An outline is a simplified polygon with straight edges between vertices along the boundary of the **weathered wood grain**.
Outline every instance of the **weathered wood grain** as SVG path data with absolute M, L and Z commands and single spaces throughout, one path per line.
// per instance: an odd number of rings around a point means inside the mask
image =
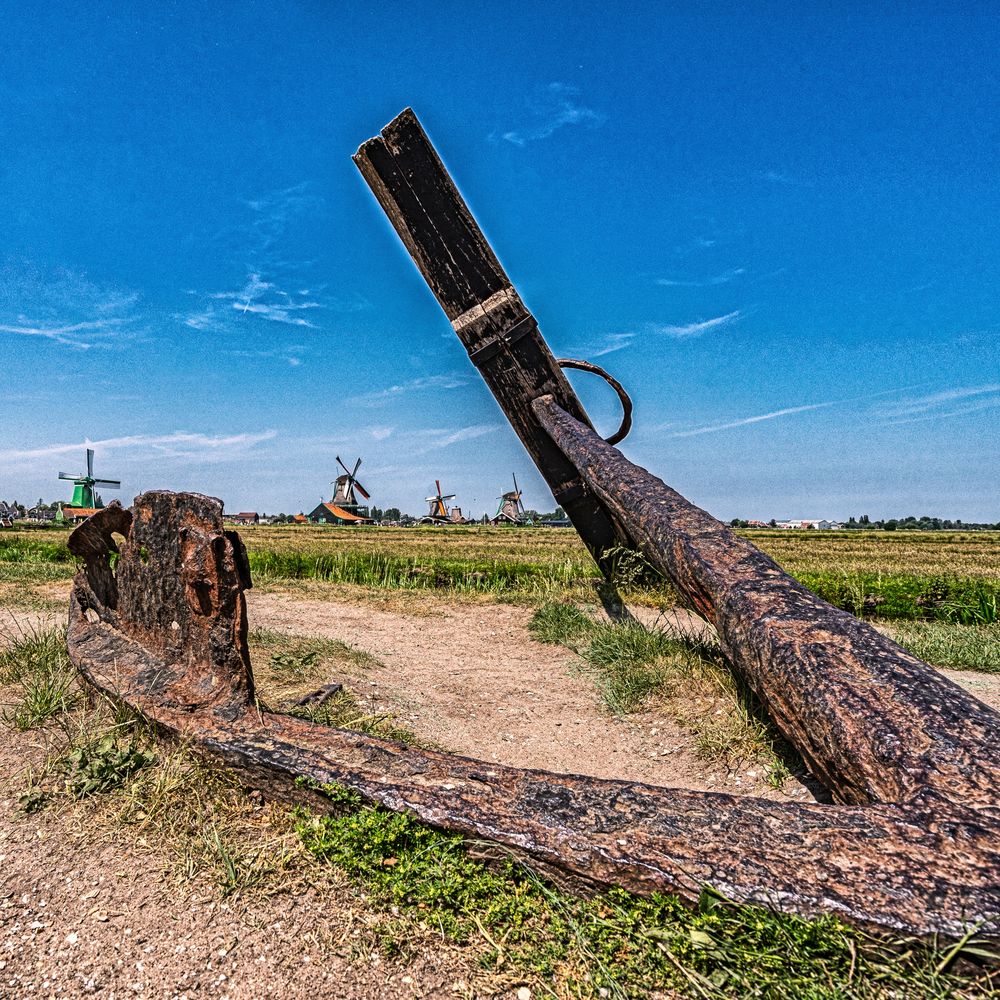
M 620 545 L 634 547 L 626 530 L 580 488 L 576 472 L 538 425 L 529 403 L 540 394 L 553 394 L 567 411 L 589 425 L 587 414 L 537 328 L 536 322 L 521 300 L 413 112 L 407 109 L 382 130 L 381 135 L 364 143 L 353 158 L 495 398 L 599 565 L 607 572 L 611 566 L 609 551 Z

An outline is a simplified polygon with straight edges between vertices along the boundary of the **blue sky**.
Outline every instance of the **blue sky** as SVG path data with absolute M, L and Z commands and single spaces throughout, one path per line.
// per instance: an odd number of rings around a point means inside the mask
M 376 503 L 418 513 L 436 477 L 469 513 L 481 515 L 517 472 L 528 506 L 550 510 L 552 500 L 349 158 L 356 148 L 408 104 L 416 110 L 555 352 L 599 361 L 625 384 L 636 401 L 636 426 L 622 450 L 719 517 L 937 515 L 996 521 L 1000 400 L 1000 169 L 1000 25 L 993 5 L 842 5 L 820 15 L 797 5 L 552 4 L 253 2 L 197 5 L 19 4 L 3 0 L 3 71 L 0 75 L 0 499 L 69 498 L 55 473 L 82 465 L 85 441 L 96 447 L 98 474 L 123 479 L 123 500 L 147 488 L 191 489 L 223 497 L 228 509 L 307 511 L 330 492 L 335 455 L 364 457 L 361 478 Z M 597 424 L 609 433 L 617 423 L 614 400 L 592 376 L 573 377 Z

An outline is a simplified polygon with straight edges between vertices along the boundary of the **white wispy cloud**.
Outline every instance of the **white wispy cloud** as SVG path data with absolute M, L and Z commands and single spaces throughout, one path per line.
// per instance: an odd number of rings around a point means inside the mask
M 987 383 L 979 386 L 959 386 L 900 401 L 882 408 L 882 415 L 892 424 L 903 424 L 923 421 L 945 419 L 1000 406 L 1000 383 Z
M 324 200 L 316 191 L 314 185 L 308 181 L 303 181 L 295 185 L 243 201 L 252 213 L 247 227 L 248 251 L 254 255 L 266 254 L 282 241 L 293 221 L 305 213 L 317 211 L 323 204 Z
M 660 325 L 653 327 L 654 332 L 677 338 L 684 338 L 700 336 L 705 333 L 728 325 L 738 320 L 744 315 L 742 310 L 735 310 L 727 314 L 706 320 L 680 325 Z
M 235 333 L 240 327 L 258 320 L 293 327 L 314 328 L 318 325 L 312 318 L 318 310 L 356 312 L 372 307 L 362 296 L 336 296 L 328 293 L 324 284 L 314 284 L 309 276 L 316 262 L 296 259 L 284 252 L 297 220 L 304 214 L 318 210 L 324 203 L 307 181 L 291 187 L 243 202 L 250 214 L 249 218 L 225 234 L 228 240 L 243 244 L 242 282 L 224 290 L 205 292 L 187 288 L 186 293 L 198 299 L 196 307 L 175 314 L 175 318 L 190 329 Z
M 227 349 L 223 351 L 227 356 L 245 358 L 272 358 L 281 360 L 294 368 L 303 365 L 301 355 L 308 352 L 309 348 L 303 344 L 292 344 L 273 349 Z
M 261 273 L 250 271 L 240 289 L 209 293 L 202 298 L 208 301 L 201 308 L 176 316 L 188 327 L 196 330 L 230 328 L 236 320 L 247 315 L 259 317 L 267 321 L 298 327 L 315 328 L 315 324 L 305 317 L 302 313 L 324 308 L 324 303 L 296 292 L 288 292 L 277 285 L 275 281 L 265 280 Z M 222 307 L 214 303 L 226 303 Z
M 605 115 L 578 102 L 578 89 L 555 81 L 547 86 L 537 98 L 532 109 L 534 124 L 523 129 L 493 132 L 489 138 L 494 141 L 500 139 L 522 147 L 531 142 L 547 138 L 560 128 L 576 125 L 599 126 L 607 119 Z
M 689 280 L 666 278 L 656 279 L 656 284 L 666 287 L 682 287 L 701 288 L 718 286 L 726 284 L 738 278 L 746 273 L 746 269 L 741 267 L 728 270 L 718 275 L 702 280 Z
M 988 383 L 977 386 L 969 386 L 955 387 L 928 394 L 899 402 L 887 408 L 887 412 L 897 415 L 910 415 L 920 413 L 973 397 L 987 395 L 995 395 L 1000 393 L 1000 383 Z
M 500 424 L 480 424 L 467 426 L 456 430 L 435 429 L 412 432 L 415 438 L 422 438 L 426 443 L 422 446 L 418 445 L 408 453 L 412 456 L 418 456 L 437 451 L 457 443 L 478 438 L 490 434 L 499 432 L 502 428 Z
M 84 350 L 97 346 L 106 346 L 106 342 L 120 334 L 125 323 L 124 319 L 109 319 L 89 321 L 66 325 L 57 325 L 51 326 L 31 323 L 23 314 L 19 319 L 22 325 L 0 323 L 0 332 L 10 334 L 48 339 L 60 344 Z
M 603 356 L 627 348 L 639 334 L 633 331 L 607 334 L 597 338 L 591 343 L 568 349 L 568 354 L 585 359 L 591 359 Z
M 467 385 L 469 381 L 469 375 L 440 374 L 436 375 L 419 377 L 384 388 L 352 397 L 346 401 L 356 404 L 367 406 L 379 405 L 389 400 L 400 397 L 411 392 L 429 389 L 444 390 L 451 390 Z
M 395 428 L 391 426 L 373 426 L 368 429 L 368 432 L 374 441 L 380 441 L 388 439 L 394 432 Z
M 67 443 L 55 443 L 34 448 L 0 450 L 0 464 L 22 462 L 82 452 L 89 447 L 98 452 L 109 450 L 121 450 L 138 452 L 161 458 L 179 458 L 187 460 L 207 460 L 216 461 L 241 455 L 259 443 L 275 438 L 278 434 L 274 430 L 228 435 L 214 435 L 180 430 L 160 435 L 131 435 L 95 440 L 86 439 Z
M 672 432 L 665 436 L 675 438 L 693 436 L 736 428 L 799 413 L 826 408 L 836 405 L 836 401 L 828 401 L 819 403 L 800 406 L 783 408 L 766 413 L 742 418 L 727 422 L 708 425 L 692 429 Z
M 771 169 L 772 170 L 759 171 L 754 174 L 756 178 L 773 184 L 797 187 L 807 187 L 812 186 L 810 182 L 797 177 L 786 171 Z
M 29 265 L 7 266 L 0 273 L 0 334 L 19 337 L 39 338 L 79 350 L 111 347 L 120 342 L 133 339 L 141 333 L 141 321 L 137 308 L 139 294 L 96 285 L 76 272 L 61 270 L 52 275 L 40 276 Z M 17 310 L 5 308 L 8 303 Z

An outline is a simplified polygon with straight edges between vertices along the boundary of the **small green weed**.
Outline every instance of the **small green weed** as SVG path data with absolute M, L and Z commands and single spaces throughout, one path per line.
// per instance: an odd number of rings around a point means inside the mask
M 296 654 L 292 653 L 275 653 L 270 658 L 270 665 L 272 670 L 281 674 L 301 678 L 313 673 L 318 664 L 320 655 L 318 651 L 314 650 Z
M 155 756 L 138 745 L 133 738 L 123 746 L 117 729 L 96 739 L 71 748 L 66 755 L 62 766 L 65 773 L 65 788 L 71 798 L 80 799 L 121 787 L 140 770 L 151 765 Z

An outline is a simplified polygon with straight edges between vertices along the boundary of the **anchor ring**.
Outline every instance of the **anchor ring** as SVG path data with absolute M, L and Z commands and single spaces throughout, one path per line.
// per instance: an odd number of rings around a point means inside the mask
M 604 439 L 609 445 L 615 445 L 624 439 L 631 429 L 633 405 L 631 400 L 621 383 L 602 368 L 592 363 L 578 359 L 556 358 L 556 363 L 562 368 L 570 368 L 592 373 L 597 375 L 607 382 L 615 391 L 621 402 L 623 409 L 623 415 L 621 423 L 617 431 L 609 437 Z

